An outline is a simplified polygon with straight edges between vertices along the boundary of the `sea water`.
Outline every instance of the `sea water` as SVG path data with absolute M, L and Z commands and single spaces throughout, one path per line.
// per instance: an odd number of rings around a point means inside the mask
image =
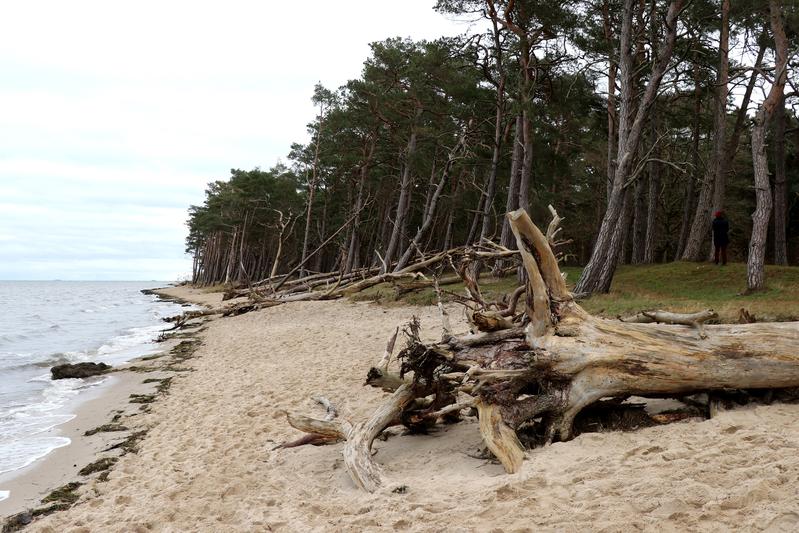
M 140 290 L 165 285 L 154 282 L 9 281 L 0 281 L 0 474 L 23 468 L 57 448 L 70 444 L 69 439 L 47 431 L 74 418 L 73 410 L 80 400 L 82 393 L 103 383 L 107 378 L 100 376 L 84 379 L 51 380 L 50 368 L 57 364 L 89 361 L 102 362 L 115 366 L 141 356 L 157 352 L 159 348 L 154 341 L 167 326 L 161 319 L 182 312 L 180 304 L 160 301 L 156 296 L 142 294 Z M 0 500 L 8 496 L 0 490 Z

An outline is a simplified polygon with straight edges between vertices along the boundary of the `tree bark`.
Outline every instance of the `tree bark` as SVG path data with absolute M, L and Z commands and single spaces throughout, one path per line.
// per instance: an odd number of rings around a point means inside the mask
M 627 237 L 631 244 L 630 264 L 639 264 L 643 262 L 645 245 L 644 241 L 646 234 L 646 222 L 647 218 L 645 211 L 644 179 L 640 176 L 636 181 L 633 194 L 632 226 Z
M 309 244 L 310 228 L 311 224 L 313 203 L 315 194 L 317 178 L 319 156 L 321 132 L 322 132 L 324 116 L 322 102 L 320 105 L 319 126 L 317 130 L 316 137 L 315 148 L 311 179 L 309 184 L 306 220 L 301 258 L 301 262 L 304 264 L 307 257 Z M 301 276 L 306 272 L 303 270 L 300 273 Z
M 512 155 L 510 176 L 506 204 L 506 211 L 511 211 L 518 208 L 519 198 L 518 194 L 521 168 L 521 161 L 523 154 L 523 119 L 520 113 L 516 118 L 515 124 Z M 503 223 L 501 238 L 501 244 L 506 247 L 512 246 L 512 233 L 506 219 Z
M 632 104 L 635 93 L 635 88 L 632 82 L 633 68 L 633 60 L 631 52 L 633 0 L 625 0 L 623 13 L 620 52 L 620 72 L 622 84 L 620 112 L 619 149 L 611 199 L 602 222 L 591 258 L 583 271 L 575 289 L 579 293 L 607 292 L 611 285 L 620 246 L 613 245 L 616 240 L 620 242 L 621 232 L 620 223 L 626 196 L 625 185 L 632 171 L 634 158 L 640 142 L 643 128 L 649 109 L 657 94 L 662 79 L 670 62 L 677 33 L 677 20 L 683 4 L 683 0 L 674 0 L 670 3 L 665 21 L 665 37 L 652 72 L 650 80 L 641 97 L 633 119 Z
M 405 153 L 402 178 L 400 188 L 400 194 L 398 199 L 396 212 L 390 239 L 384 257 L 385 269 L 390 268 L 392 261 L 400 245 L 400 240 L 404 233 L 407 212 L 409 208 L 411 191 L 412 164 L 416 149 L 417 135 L 417 122 L 422 113 L 422 107 L 417 107 Z M 384 273 L 388 270 L 384 270 L 380 273 Z
M 787 40 L 782 20 L 781 12 L 782 8 L 780 0 L 769 0 L 770 23 L 775 44 L 775 80 L 766 99 L 757 112 L 752 130 L 752 158 L 753 162 L 756 200 L 756 208 L 752 215 L 753 225 L 747 262 L 747 292 L 762 290 L 765 286 L 765 270 L 764 266 L 765 248 L 772 205 L 771 189 L 769 180 L 767 156 L 765 148 L 765 135 L 767 124 L 774 115 L 777 107 L 781 105 L 787 76 Z
M 434 219 L 438 202 L 445 185 L 449 178 L 452 166 L 459 155 L 465 148 L 466 138 L 469 126 L 467 126 L 457 143 L 452 149 L 449 154 L 440 178 L 433 192 L 424 214 L 422 223 L 418 229 L 411 243 L 407 248 L 395 267 L 393 271 L 398 272 L 407 265 L 414 253 L 419 252 L 421 255 L 420 243 L 432 224 Z
M 616 128 L 618 123 L 618 119 L 616 107 L 616 81 L 618 69 L 618 64 L 611 58 L 609 52 L 608 63 L 608 84 L 607 107 L 608 129 L 607 166 L 606 191 L 606 203 L 609 203 L 612 191 L 613 184 L 616 166 L 617 144 L 617 133 Z M 604 0 L 602 10 L 603 18 L 603 28 L 604 34 L 609 50 L 613 50 L 615 47 L 612 30 L 612 23 L 610 17 L 610 1 Z
M 646 229 L 644 240 L 644 247 L 643 262 L 649 264 L 654 263 L 658 234 L 657 230 L 658 228 L 658 201 L 660 193 L 661 171 L 661 165 L 658 160 L 661 159 L 662 149 L 658 137 L 657 125 L 658 123 L 658 111 L 654 104 L 650 122 L 651 129 L 652 142 L 654 146 L 653 153 L 653 160 L 648 163 L 649 167 L 649 178 L 648 185 Z
M 689 232 L 692 225 L 692 214 L 695 208 L 694 201 L 695 177 L 699 170 L 700 161 L 699 152 L 701 104 L 702 94 L 701 85 L 700 70 L 695 51 L 693 62 L 694 100 L 692 132 L 691 173 L 687 177 L 686 193 L 684 198 L 684 202 L 680 233 L 675 261 L 681 258 L 683 253 Z M 694 41 L 694 46 L 698 48 L 698 43 Z
M 725 205 L 727 176 L 729 167 L 728 163 L 731 156 L 727 151 L 728 145 L 726 141 L 727 105 L 729 78 L 729 20 L 730 0 L 722 0 L 722 23 L 720 39 L 720 55 L 719 78 L 715 105 L 716 119 L 721 127 L 721 131 L 714 140 L 715 145 L 714 149 L 718 152 L 716 156 L 716 175 L 714 180 L 712 212 L 724 210 Z
M 481 217 L 484 212 L 484 204 L 486 201 L 486 195 L 481 193 L 478 198 L 478 203 L 477 207 L 474 211 L 470 226 L 470 228 L 464 243 L 465 245 L 469 245 L 473 243 L 477 236 L 478 227 Z
M 374 153 L 377 137 L 377 131 L 374 131 L 370 136 L 368 147 L 365 151 L 364 158 L 360 168 L 357 194 L 354 211 L 359 214 L 363 203 L 363 195 L 365 184 L 368 178 L 371 163 Z M 359 219 L 357 215 L 353 223 L 349 243 L 346 266 L 344 270 L 347 274 L 357 267 L 355 263 L 358 255 L 358 249 L 359 245 L 358 241 Z
M 682 258 L 687 261 L 701 261 L 705 259 L 705 244 L 710 234 L 711 212 L 715 198 L 723 202 L 726 179 L 723 164 L 725 156 L 726 130 L 726 111 L 729 62 L 728 58 L 729 44 L 729 0 L 722 0 L 722 9 L 721 34 L 719 48 L 720 63 L 718 67 L 714 97 L 715 106 L 714 111 L 714 139 L 711 163 L 708 167 L 703 180 L 692 225 Z
M 501 154 L 503 123 L 505 112 L 505 94 L 504 96 L 506 78 L 502 61 L 502 47 L 500 41 L 500 35 L 495 12 L 491 18 L 492 24 L 492 33 L 494 44 L 494 53 L 495 67 L 499 76 L 496 89 L 494 136 L 491 164 L 486 185 L 482 208 L 482 224 L 480 236 L 482 240 L 489 238 L 492 225 L 492 211 L 494 204 L 496 181 Z M 493 3 L 489 3 L 489 9 L 493 9 Z
M 532 165 L 533 167 L 533 137 L 531 120 L 528 111 L 524 111 L 522 115 L 523 121 L 523 156 L 519 187 L 519 194 L 518 207 L 529 211 L 529 201 L 531 186 L 533 178 Z
M 774 230 L 774 263 L 778 265 L 788 265 L 786 236 L 787 192 L 785 149 L 785 99 L 783 94 L 780 103 L 775 107 L 773 136 L 774 150 L 774 208 L 772 217 Z

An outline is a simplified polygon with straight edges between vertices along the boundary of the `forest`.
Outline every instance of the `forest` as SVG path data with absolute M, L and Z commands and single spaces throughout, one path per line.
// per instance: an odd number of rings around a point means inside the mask
M 366 268 L 382 273 L 397 272 L 438 252 L 490 242 L 512 250 L 517 244 L 505 213 L 523 209 L 536 221 L 545 222 L 553 205 L 563 221 L 563 263 L 584 266 L 574 289 L 575 294 L 608 293 L 617 265 L 681 261 L 707 261 L 712 254 L 710 225 L 714 212 L 723 211 L 730 223 L 730 260 L 747 262 L 747 277 L 740 286 L 754 292 L 766 286 L 764 264 L 799 263 L 799 78 L 799 1 L 789 0 L 584 0 L 566 3 L 547 0 L 438 0 L 433 7 L 445 17 L 470 23 L 463 35 L 426 41 L 391 38 L 373 44 L 359 77 L 338 88 L 313 87 L 316 118 L 308 127 L 309 143 L 294 143 L 285 163 L 276 163 L 271 169 L 231 170 L 231 176 L 209 183 L 204 204 L 189 208 L 187 252 L 193 256 L 193 283 L 248 285 L 294 271 L 301 275 L 323 272 L 346 274 Z

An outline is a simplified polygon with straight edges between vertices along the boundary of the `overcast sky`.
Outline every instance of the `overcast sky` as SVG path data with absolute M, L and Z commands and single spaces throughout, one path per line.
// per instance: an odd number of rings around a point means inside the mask
M 145 279 L 172 280 L 190 273 L 190 260 L 184 254 L 186 207 L 202 202 L 207 181 L 228 177 L 230 168 L 268 168 L 287 155 L 291 142 L 307 142 L 305 126 L 315 115 L 310 99 L 317 80 L 332 89 L 359 75 L 370 42 L 398 35 L 418 39 L 458 34 L 465 27 L 432 11 L 433 0 L 348 0 L 185 2 L 42 1 L 26 0 L 22 2 L 4 2 L 0 12 L 0 279 Z

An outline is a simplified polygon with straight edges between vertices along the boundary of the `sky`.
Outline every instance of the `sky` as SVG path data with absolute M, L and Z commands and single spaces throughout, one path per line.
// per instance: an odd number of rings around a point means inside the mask
M 268 168 L 287 156 L 292 142 L 308 142 L 306 127 L 315 114 L 310 100 L 315 82 L 334 89 L 359 75 L 371 42 L 396 36 L 427 39 L 464 32 L 465 26 L 433 11 L 434 0 L 346 0 L 186 2 L 180 1 L 136 2 L 30 0 L 4 3 L 0 9 L 0 279 L 175 280 L 189 275 L 192 261 L 184 253 L 187 207 L 202 203 L 207 182 L 228 177 L 230 168 Z

